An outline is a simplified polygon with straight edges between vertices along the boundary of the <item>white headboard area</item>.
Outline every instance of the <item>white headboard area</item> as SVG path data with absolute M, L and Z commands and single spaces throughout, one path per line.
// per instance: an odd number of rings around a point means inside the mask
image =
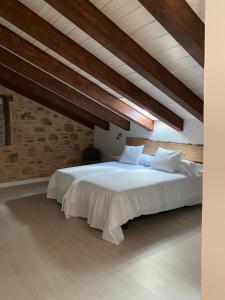
M 127 137 L 126 140 L 126 144 L 132 146 L 144 145 L 144 153 L 154 155 L 157 149 L 160 147 L 171 150 L 182 150 L 184 153 L 184 159 L 191 160 L 195 162 L 203 163 L 203 145 L 188 144 L 182 143 L 165 142 L 159 141 L 153 141 L 148 139 L 135 137 Z

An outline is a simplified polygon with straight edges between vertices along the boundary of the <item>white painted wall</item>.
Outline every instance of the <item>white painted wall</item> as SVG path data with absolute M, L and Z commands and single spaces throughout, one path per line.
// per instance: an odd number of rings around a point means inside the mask
M 112 124 L 110 126 L 110 131 L 106 131 L 98 127 L 95 128 L 95 146 L 100 149 L 103 155 L 103 160 L 110 160 L 111 156 L 120 154 L 122 151 L 126 142 L 126 136 L 137 137 L 141 137 L 150 139 L 158 141 L 158 140 L 171 142 L 186 143 L 199 144 L 203 144 L 203 124 L 199 121 L 195 119 L 190 120 L 185 120 L 184 125 L 184 129 L 182 132 L 178 132 L 171 128 L 165 124 L 159 121 L 155 121 L 154 130 L 151 132 L 146 130 L 139 126 L 134 123 L 131 123 L 131 130 L 127 131 L 123 130 L 116 126 Z M 120 142 L 116 142 L 116 139 L 119 133 L 122 133 L 122 138 Z

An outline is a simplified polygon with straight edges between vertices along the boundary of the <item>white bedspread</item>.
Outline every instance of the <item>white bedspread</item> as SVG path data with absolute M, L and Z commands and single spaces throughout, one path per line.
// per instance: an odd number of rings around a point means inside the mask
M 63 207 L 66 217 L 77 216 L 83 217 L 88 219 L 88 224 L 92 227 L 103 230 L 102 239 L 118 244 L 124 239 L 121 225 L 129 220 L 141 215 L 148 214 L 154 214 L 159 212 L 200 203 L 202 198 L 202 177 L 188 177 L 182 174 L 172 174 L 141 166 L 132 166 L 114 163 L 108 164 L 100 164 L 90 169 L 89 165 L 87 169 L 83 169 L 80 173 L 74 170 L 72 183 L 64 196 L 63 203 Z M 67 184 L 67 179 L 65 178 Z
M 144 168 L 144 166 L 140 165 L 133 165 L 125 164 L 114 162 L 106 162 L 108 163 L 103 163 L 88 165 L 83 166 L 60 169 L 54 172 L 50 179 L 47 191 L 47 198 L 55 199 L 60 203 L 62 203 L 65 194 L 75 179 L 79 177 L 85 178 L 85 176 L 92 175 L 94 176 L 98 174 L 110 174 L 115 172 L 119 172 L 123 170 L 132 170 Z

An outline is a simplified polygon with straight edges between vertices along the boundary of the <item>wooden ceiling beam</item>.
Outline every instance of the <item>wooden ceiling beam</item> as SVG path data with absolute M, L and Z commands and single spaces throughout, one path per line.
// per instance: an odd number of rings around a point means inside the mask
M 176 102 L 195 117 L 202 121 L 203 119 L 203 101 L 162 65 L 115 24 L 99 10 L 88 0 L 46 0 L 50 5 L 75 24 L 125 63 L 147 80 Z
M 76 65 L 112 89 L 131 101 L 140 106 L 148 111 L 160 120 L 167 124 L 171 127 L 178 131 L 183 130 L 183 120 L 178 116 L 139 88 L 137 87 L 94 56 L 62 33 L 18 1 L 14 0 L 6 1 L 8 0 L 2 0 L 0 7 L 0 16 L 19 28 L 40 42 L 53 50 L 72 63 Z
M 102 119 L 112 123 L 126 130 L 130 130 L 130 122 L 89 98 L 67 85 L 39 69 L 22 59 L 15 55 L 0 47 L 0 63 L 8 68 L 25 77 L 46 88 L 56 94 L 61 96 L 66 100 L 71 102 L 80 107 L 88 111 Z
M 150 13 L 177 41 L 203 68 L 204 66 L 204 36 L 205 28 L 204 24 L 200 18 L 198 17 L 185 0 L 145 0 L 138 0 Z
M 13 52 L 37 66 L 43 70 L 65 82 L 91 98 L 127 119 L 134 122 L 140 126 L 148 130 L 153 130 L 154 122 L 149 118 L 136 110 L 130 106 L 119 99 L 115 97 L 86 78 L 65 65 L 48 54 L 19 36 L 10 30 L 0 24 L 0 44 L 5 48 Z
M 65 99 L 55 94 L 35 83 L 9 69 L 2 65 L 0 65 L 0 84 L 20 94 L 53 110 L 68 117 L 69 118 L 78 122 L 88 127 L 93 129 L 95 124 L 96 125 L 106 130 L 109 130 L 109 123 L 86 111 L 77 106 L 70 102 L 65 101 Z

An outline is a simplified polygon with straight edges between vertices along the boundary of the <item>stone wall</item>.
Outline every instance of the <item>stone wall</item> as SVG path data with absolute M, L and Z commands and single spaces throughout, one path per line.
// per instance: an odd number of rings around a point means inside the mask
M 5 182 L 50 176 L 53 171 L 61 167 L 72 166 L 81 164 L 81 153 L 86 147 L 94 144 L 93 130 L 86 127 L 31 100 L 0 86 L 0 94 L 4 94 L 13 95 L 13 102 L 10 103 L 11 127 L 11 131 L 12 145 L 4 147 L 0 147 L 0 182 Z

